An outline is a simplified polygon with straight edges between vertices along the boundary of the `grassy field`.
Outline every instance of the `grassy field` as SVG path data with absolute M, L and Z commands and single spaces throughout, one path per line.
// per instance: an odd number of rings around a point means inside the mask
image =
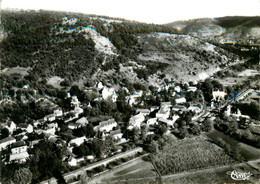
M 243 158 L 248 159 L 246 160 L 250 160 L 259 159 L 260 157 L 260 149 L 254 147 L 240 142 L 229 136 L 224 134 L 224 133 L 218 131 L 214 131 L 206 134 L 210 139 L 215 140 L 218 138 L 222 138 L 225 142 L 229 144 L 234 148 L 235 148 L 239 151 Z
M 94 178 L 93 179 L 93 180 L 89 182 L 90 184 L 103 183 L 117 183 L 117 182 L 121 183 L 125 182 L 127 183 L 131 182 L 132 179 L 139 181 L 142 183 L 146 181 L 150 181 L 149 177 L 150 178 L 156 176 L 156 172 L 154 170 L 153 166 L 150 162 L 144 161 L 141 158 L 127 164 L 111 170 L 108 172 Z M 135 180 L 134 183 L 138 183 Z M 149 178 L 147 179 L 142 179 L 144 178 Z
M 172 142 L 171 144 L 167 145 L 160 151 L 155 155 L 152 158 L 153 161 L 162 175 L 167 175 L 187 171 L 201 169 L 213 166 L 227 165 L 234 163 L 236 161 L 226 154 L 223 149 L 214 144 L 210 142 L 204 137 L 200 136 L 201 137 L 196 137 L 182 140 L 177 142 Z

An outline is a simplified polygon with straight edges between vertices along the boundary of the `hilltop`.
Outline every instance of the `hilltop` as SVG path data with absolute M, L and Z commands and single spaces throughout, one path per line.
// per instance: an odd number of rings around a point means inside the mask
M 196 36 L 200 38 L 207 39 L 215 39 L 218 41 L 223 43 L 228 42 L 232 42 L 236 43 L 241 41 L 245 42 L 250 40 L 255 43 L 259 43 L 260 33 L 260 17 L 258 16 L 253 17 L 233 16 L 227 16 L 229 17 L 209 18 L 196 19 L 184 21 L 178 21 L 167 24 L 167 26 L 171 26 L 178 29 L 182 34 L 186 34 Z

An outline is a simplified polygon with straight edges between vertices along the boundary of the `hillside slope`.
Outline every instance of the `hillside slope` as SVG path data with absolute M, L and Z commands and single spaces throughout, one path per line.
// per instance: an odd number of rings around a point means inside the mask
M 121 84 L 125 79 L 133 83 L 139 82 L 147 85 L 152 84 L 157 85 L 166 79 L 181 81 L 192 81 L 203 79 L 217 70 L 222 67 L 239 60 L 237 56 L 206 42 L 200 40 L 200 39 L 185 35 L 180 35 L 178 31 L 169 26 L 148 24 L 140 23 L 126 20 L 72 13 L 41 11 L 37 12 L 33 11 L 25 12 L 3 12 L 3 21 L 6 37 L 2 40 L 0 50 L 1 64 L 1 71 L 9 71 L 9 76 L 20 75 L 19 72 L 12 72 L 12 69 L 17 71 L 17 67 L 27 71 L 20 79 L 24 84 L 29 82 L 35 85 L 41 81 L 45 82 L 55 77 L 59 79 L 58 82 L 67 81 L 70 83 L 84 84 L 95 81 L 105 81 L 113 85 Z

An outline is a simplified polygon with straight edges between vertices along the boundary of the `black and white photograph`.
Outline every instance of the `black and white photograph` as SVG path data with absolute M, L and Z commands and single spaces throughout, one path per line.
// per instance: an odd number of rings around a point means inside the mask
M 0 184 L 260 184 L 260 0 L 96 0 L 0 0 Z

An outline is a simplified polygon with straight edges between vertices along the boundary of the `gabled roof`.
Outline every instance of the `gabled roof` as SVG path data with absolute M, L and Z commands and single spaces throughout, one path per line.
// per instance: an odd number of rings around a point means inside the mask
M 113 135 L 121 134 L 121 130 L 119 129 L 117 130 L 112 131 L 111 130 L 110 135 L 114 136 Z
M 5 138 L 1 140 L 0 141 L 0 145 L 2 143 L 9 142 L 17 139 L 13 138 L 15 137 L 10 136 L 10 137 Z
M 12 144 L 12 148 L 23 147 L 21 146 L 26 146 L 26 145 L 24 141 L 18 141 L 20 142 L 16 142 Z

